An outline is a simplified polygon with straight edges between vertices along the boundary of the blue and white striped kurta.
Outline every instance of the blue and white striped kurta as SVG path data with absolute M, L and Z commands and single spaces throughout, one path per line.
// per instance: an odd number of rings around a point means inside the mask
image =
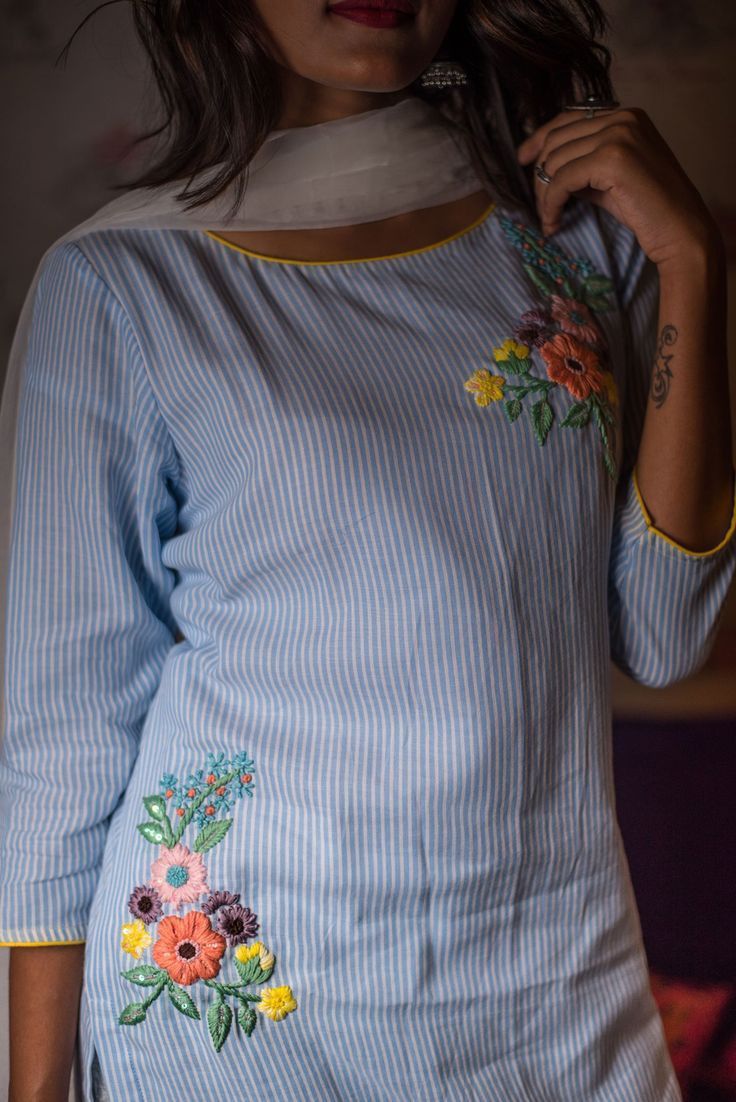
M 608 658 L 644 684 L 661 687 L 695 672 L 706 660 L 736 563 L 735 519 L 718 547 L 695 554 L 652 527 L 632 474 L 656 343 L 657 275 L 627 230 L 589 204 L 572 201 L 554 242 L 568 257 L 529 245 L 516 213 L 492 207 L 470 227 L 430 247 L 357 262 L 284 262 L 243 251 L 202 230 L 102 230 L 52 248 L 43 265 L 21 395 L 8 599 L 5 738 L 0 759 L 0 936 L 4 944 L 87 941 L 80 1033 L 85 1100 L 95 1049 L 114 1100 L 175 1102 L 208 1095 L 300 1101 L 673 1102 L 681 1098 L 650 989 L 639 921 L 614 807 Z M 577 339 L 551 387 L 548 358 L 566 334 Z M 597 378 L 600 403 L 582 403 L 579 386 Z M 606 429 L 614 458 L 614 477 L 603 462 Z M 553 319 L 549 277 L 561 292 Z

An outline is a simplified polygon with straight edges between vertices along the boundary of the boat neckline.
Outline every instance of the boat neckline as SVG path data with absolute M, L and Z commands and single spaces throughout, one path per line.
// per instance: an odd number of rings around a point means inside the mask
M 372 257 L 337 260 L 311 260 L 275 257 L 255 251 L 228 241 L 215 231 L 206 230 L 200 231 L 214 241 L 234 251 L 267 263 L 294 265 L 301 267 L 308 266 L 342 266 L 358 264 L 370 264 L 385 261 L 400 259 L 434 251 L 446 246 L 460 238 L 480 229 L 489 221 L 491 216 L 498 207 L 498 203 L 494 199 L 485 210 L 468 225 L 438 241 L 413 249 Z

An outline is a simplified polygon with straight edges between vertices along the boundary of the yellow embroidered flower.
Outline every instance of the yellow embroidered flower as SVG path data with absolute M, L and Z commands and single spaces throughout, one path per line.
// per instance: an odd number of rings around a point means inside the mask
M 260 954 L 261 944 L 260 942 L 254 942 L 250 945 L 244 944 L 239 944 L 235 950 L 235 955 L 237 959 L 244 963 L 256 956 Z
M 493 375 L 486 369 L 478 369 L 473 374 L 464 384 L 464 388 L 475 395 L 476 403 L 481 406 L 486 406 L 491 402 L 503 399 L 503 385 L 506 381 L 504 377 Z
M 529 358 L 530 350 L 528 346 L 512 339 L 507 339 L 502 342 L 500 347 L 494 348 L 494 359 L 498 362 L 507 362 L 510 358 L 521 359 Z
M 261 1000 L 255 1004 L 256 1009 L 275 1021 L 281 1020 L 290 1012 L 297 1008 L 297 1003 L 289 986 L 284 985 L 265 989 L 261 993 Z
M 618 392 L 616 383 L 612 373 L 608 371 L 604 371 L 602 374 L 602 379 L 608 400 L 612 406 L 618 406 Z
M 269 950 L 259 941 L 255 941 L 249 945 L 243 944 L 239 945 L 235 950 L 235 955 L 238 960 L 244 963 L 257 956 L 259 957 L 259 966 L 264 971 L 269 971 L 274 965 L 274 954 Z
M 151 945 L 153 939 L 151 934 L 147 930 L 143 922 L 139 919 L 135 919 L 133 922 L 123 925 L 121 932 L 121 948 L 138 960 L 145 949 Z

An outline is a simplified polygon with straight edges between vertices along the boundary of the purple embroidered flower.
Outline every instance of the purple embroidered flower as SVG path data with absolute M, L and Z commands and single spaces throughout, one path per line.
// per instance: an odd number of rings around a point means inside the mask
M 136 887 L 129 897 L 128 906 L 131 914 L 147 925 L 157 921 L 162 916 L 163 912 L 161 897 L 154 887 L 146 885 Z
M 535 347 L 539 347 L 548 339 L 552 325 L 552 318 L 547 311 L 535 308 L 529 310 L 522 314 L 513 332 L 517 341 Z
M 218 913 L 216 923 L 218 931 L 224 936 L 229 946 L 237 945 L 254 936 L 258 928 L 257 916 L 253 913 L 249 907 L 242 907 L 239 903 L 221 908 Z
M 201 910 L 208 915 L 212 915 L 222 907 L 240 903 L 240 893 L 233 894 L 227 891 L 214 891 L 210 895 L 202 905 Z

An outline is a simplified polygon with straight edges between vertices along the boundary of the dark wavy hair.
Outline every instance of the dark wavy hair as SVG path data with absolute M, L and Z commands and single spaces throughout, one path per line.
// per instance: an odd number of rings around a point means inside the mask
M 161 186 L 184 179 L 185 185 L 177 195 L 191 209 L 212 199 L 234 183 L 236 209 L 247 188 L 248 165 L 281 115 L 281 94 L 278 70 L 267 50 L 267 34 L 256 10 L 245 0 L 131 0 L 136 33 L 145 48 L 163 107 L 163 123 L 135 137 L 132 146 L 162 135 L 168 140 L 163 152 L 135 179 L 114 186 L 114 190 Z M 519 167 L 514 149 L 532 130 L 562 110 L 564 104 L 591 95 L 611 100 L 610 51 L 599 39 L 608 31 L 608 20 L 598 0 L 460 0 L 437 57 L 458 61 L 467 72 L 468 84 L 443 91 L 424 90 L 416 79 L 409 87 L 413 94 L 437 104 L 464 136 L 476 167 L 491 193 L 535 216 L 530 167 Z M 117 0 L 99 5 L 80 23 L 59 56 L 67 52 L 76 33 L 93 14 Z M 191 187 L 197 174 L 219 165 L 219 169 L 196 187 Z

